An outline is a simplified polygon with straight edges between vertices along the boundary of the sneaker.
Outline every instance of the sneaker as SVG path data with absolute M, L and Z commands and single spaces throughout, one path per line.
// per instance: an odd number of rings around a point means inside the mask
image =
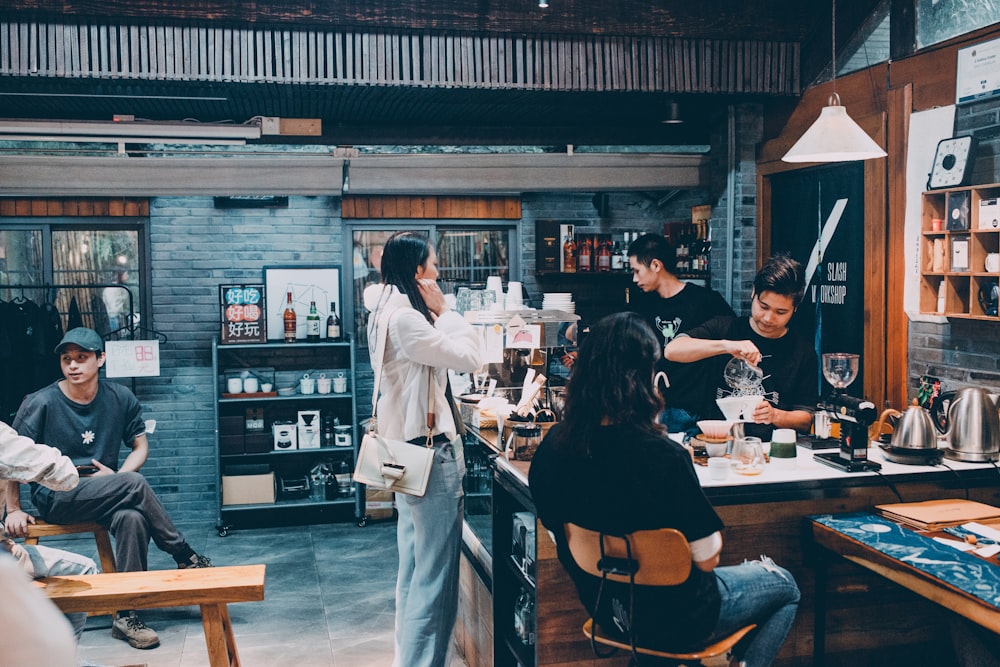
M 207 557 L 194 553 L 188 561 L 178 563 L 178 569 L 194 569 L 214 567 L 210 559 Z
M 124 639 L 135 649 L 150 649 L 159 645 L 159 639 L 155 631 L 145 625 L 133 612 L 128 615 L 115 619 L 112 626 L 112 637 L 118 639 Z

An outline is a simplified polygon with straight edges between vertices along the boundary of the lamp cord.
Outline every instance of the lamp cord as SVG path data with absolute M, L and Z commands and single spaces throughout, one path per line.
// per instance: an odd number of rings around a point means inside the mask
M 832 10 L 831 33 L 832 37 L 831 52 L 831 77 L 834 96 L 836 94 L 836 79 L 837 75 L 836 62 L 836 0 L 832 0 Z

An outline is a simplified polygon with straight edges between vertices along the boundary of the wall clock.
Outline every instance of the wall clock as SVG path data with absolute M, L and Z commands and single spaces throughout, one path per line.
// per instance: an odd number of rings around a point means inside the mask
M 941 140 L 938 144 L 927 183 L 928 190 L 933 189 L 962 186 L 969 177 L 974 159 L 974 153 L 976 141 L 973 136 L 961 136 Z

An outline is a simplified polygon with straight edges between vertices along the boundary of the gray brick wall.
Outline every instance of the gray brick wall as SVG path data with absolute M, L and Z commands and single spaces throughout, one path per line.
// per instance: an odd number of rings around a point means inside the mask
M 953 319 L 944 324 L 922 323 L 910 323 L 908 341 L 908 397 L 915 397 L 921 375 L 929 374 L 941 378 L 945 391 L 968 386 L 978 386 L 994 391 L 1000 390 L 1000 340 L 998 323 Z M 992 99 L 957 107 L 955 135 L 973 134 L 979 141 L 970 182 L 974 184 L 1000 183 L 1000 99 Z

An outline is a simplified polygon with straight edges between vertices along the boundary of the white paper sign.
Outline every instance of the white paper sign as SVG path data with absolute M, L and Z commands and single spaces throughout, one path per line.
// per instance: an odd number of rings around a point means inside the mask
M 106 378 L 126 377 L 154 377 L 160 375 L 160 357 L 158 340 L 136 340 L 132 341 L 109 341 L 105 343 L 106 362 L 105 367 Z
M 959 50 L 957 56 L 956 95 L 956 103 L 963 103 L 978 99 L 1000 95 L 1000 39 L 996 39 L 981 43 Z

